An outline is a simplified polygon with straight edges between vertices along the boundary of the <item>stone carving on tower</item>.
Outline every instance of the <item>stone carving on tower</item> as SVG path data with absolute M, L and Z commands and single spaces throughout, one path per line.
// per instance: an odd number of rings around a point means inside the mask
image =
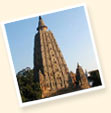
M 54 93 L 59 90 L 66 88 L 72 87 L 72 80 L 70 76 L 69 71 L 62 54 L 60 50 L 52 32 L 48 30 L 48 28 L 44 23 L 40 15 L 37 31 L 38 30 L 37 34 L 35 35 L 34 46 L 34 77 L 35 81 L 39 82 L 42 90 L 42 97 L 47 97 L 51 94 Z

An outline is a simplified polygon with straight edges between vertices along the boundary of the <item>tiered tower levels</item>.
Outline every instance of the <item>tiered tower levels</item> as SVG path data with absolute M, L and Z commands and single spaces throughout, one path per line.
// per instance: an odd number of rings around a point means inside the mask
M 52 32 L 47 30 L 47 26 L 44 23 L 41 17 L 39 17 L 39 24 L 38 29 L 37 27 L 38 32 L 35 37 L 34 52 L 34 74 L 35 80 L 39 82 L 43 93 L 45 92 L 47 93 L 43 95 L 47 96 L 48 95 L 48 91 L 52 91 L 54 92 L 61 89 L 67 88 L 71 86 L 72 82 L 71 78 L 69 74 L 69 71 L 66 64 L 62 54 L 59 48 Z

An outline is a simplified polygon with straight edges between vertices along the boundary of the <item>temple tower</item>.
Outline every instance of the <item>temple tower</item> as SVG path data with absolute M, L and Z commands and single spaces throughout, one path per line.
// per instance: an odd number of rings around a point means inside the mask
M 62 89 L 71 87 L 72 81 L 69 74 L 69 71 L 66 64 L 62 54 L 60 50 L 52 32 L 48 30 L 48 28 L 44 23 L 40 15 L 37 31 L 38 30 L 37 34 L 35 35 L 34 48 L 34 75 L 35 81 L 39 82 L 43 93 L 43 97 L 47 97 L 51 92 L 55 92 Z
M 76 82 L 78 87 L 79 85 L 80 89 L 85 89 L 90 88 L 90 85 L 89 85 L 87 77 L 84 72 L 82 68 L 79 64 L 78 62 L 76 72 Z

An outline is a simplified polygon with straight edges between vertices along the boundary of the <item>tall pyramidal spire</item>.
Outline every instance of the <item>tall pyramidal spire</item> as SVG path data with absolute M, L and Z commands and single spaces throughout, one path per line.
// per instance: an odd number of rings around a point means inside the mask
M 34 48 L 34 80 L 40 83 L 40 86 L 42 90 L 42 97 L 48 97 L 51 93 L 55 93 L 57 91 L 62 89 L 71 87 L 72 86 L 72 82 L 71 77 L 70 77 L 68 68 L 65 62 L 64 58 L 58 45 L 56 41 L 52 32 L 47 30 L 48 28 L 45 24 L 40 15 L 38 25 L 37 31 L 38 29 L 38 33 L 35 35 Z
M 37 27 L 38 32 L 40 30 L 47 30 L 48 28 L 45 24 L 41 16 L 39 16 L 38 29 Z

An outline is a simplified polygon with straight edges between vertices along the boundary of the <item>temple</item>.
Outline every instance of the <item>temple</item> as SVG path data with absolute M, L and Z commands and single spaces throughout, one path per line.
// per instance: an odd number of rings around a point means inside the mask
M 48 30 L 48 28 L 44 23 L 41 17 L 39 17 L 39 21 L 37 31 L 38 29 L 38 33 L 35 35 L 34 58 L 34 74 L 35 80 L 39 82 L 42 90 L 43 92 L 43 96 L 47 96 L 48 94 L 52 92 L 56 92 L 58 90 L 66 88 L 71 87 L 72 84 L 72 80 L 69 74 L 69 71 L 63 56 L 61 52 L 60 48 L 59 48 L 57 43 L 52 32 Z
M 76 88 L 77 84 L 76 77 L 77 79 L 76 74 L 69 72 L 69 70 L 67 66 L 63 56 L 59 47 L 56 41 L 52 32 L 48 30 L 48 28 L 45 24 L 41 16 L 39 16 L 39 20 L 37 30 L 38 31 L 36 35 L 35 34 L 34 47 L 34 80 L 40 83 L 40 85 L 42 92 L 42 98 L 47 97 L 61 90 L 65 89 Z M 84 76 L 83 71 L 82 72 L 79 65 L 77 68 L 77 72 L 76 72 L 78 76 L 81 76 L 87 81 L 86 78 L 83 77 Z M 81 79 L 80 80 L 78 85 L 83 83 Z

